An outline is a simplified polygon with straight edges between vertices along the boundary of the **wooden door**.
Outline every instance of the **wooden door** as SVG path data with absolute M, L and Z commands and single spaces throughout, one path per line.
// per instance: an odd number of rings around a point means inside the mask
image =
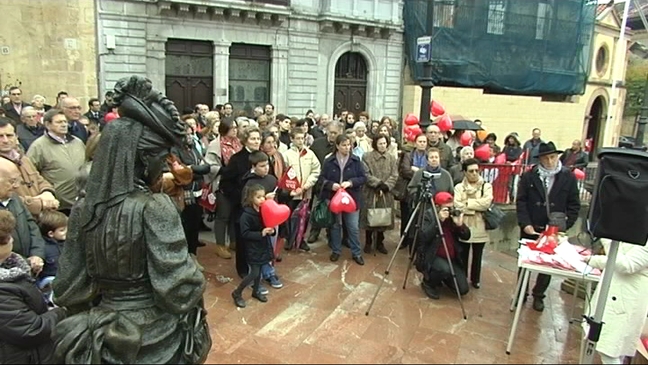
M 366 91 L 368 71 L 364 57 L 360 53 L 354 52 L 347 52 L 341 56 L 336 65 L 335 74 L 334 99 L 334 108 L 333 113 L 339 115 L 344 110 L 354 113 L 357 121 L 357 114 L 365 110 L 366 104 Z
M 169 39 L 166 45 L 166 95 L 173 101 L 181 114 L 185 108 L 193 108 L 197 104 L 206 104 L 211 108 L 213 101 L 213 47 L 212 42 L 173 39 Z

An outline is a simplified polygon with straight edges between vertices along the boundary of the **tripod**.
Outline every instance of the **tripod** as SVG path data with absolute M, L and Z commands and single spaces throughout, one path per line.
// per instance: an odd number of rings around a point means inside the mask
M 586 353 L 582 354 L 582 364 L 593 364 L 594 356 L 596 345 L 599 339 L 603 324 L 602 320 L 609 292 L 609 288 L 611 283 L 615 268 L 615 264 L 619 246 L 619 242 L 615 240 L 611 240 L 610 250 L 607 254 L 608 257 L 606 266 L 601 283 L 600 282 L 601 288 L 598 299 L 595 312 L 593 317 L 585 318 L 589 325 L 589 329 L 587 339 L 584 350 Z
M 414 210 L 413 210 L 404 232 L 400 239 L 378 287 L 365 314 L 368 316 L 383 285 L 387 276 L 389 275 L 390 269 L 401 246 L 411 227 L 412 222 L 417 218 L 416 229 L 413 240 L 413 246 L 410 255 L 408 266 L 403 285 L 403 289 L 405 289 L 410 271 L 416 256 L 417 250 L 419 244 L 418 237 L 422 224 L 428 201 L 424 196 L 421 196 Z M 463 318 L 467 319 L 465 309 L 459 292 L 456 274 L 449 253 L 446 241 L 436 207 L 433 205 L 432 210 L 434 214 L 438 230 L 441 236 L 449 267 L 453 278 L 454 288 L 458 298 L 462 312 Z M 418 217 L 416 215 L 420 209 L 420 213 Z

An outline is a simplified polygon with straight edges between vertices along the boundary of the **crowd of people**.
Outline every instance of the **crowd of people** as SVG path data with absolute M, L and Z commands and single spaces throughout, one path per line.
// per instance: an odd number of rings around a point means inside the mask
M 309 251 L 325 229 L 332 263 L 340 259 L 346 246 L 354 263 L 364 266 L 366 253 L 388 254 L 398 242 L 387 242 L 385 233 L 397 228 L 396 209 L 400 211 L 400 235 L 405 237 L 400 248 L 416 257 L 416 267 L 422 274 L 422 290 L 430 298 L 439 300 L 443 284 L 461 295 L 481 287 L 481 264 L 485 245 L 490 241 L 483 215 L 494 202 L 515 202 L 521 237 L 534 238 L 550 223 L 565 231 L 575 224 L 580 208 L 579 191 L 572 169 L 585 167 L 590 159 L 578 140 L 564 153 L 551 142 L 543 142 L 540 129 L 533 129 L 531 138 L 522 145 L 517 132 L 507 135 L 501 148 L 494 133 L 469 132 L 473 137 L 468 145 L 459 138 L 465 131 L 444 132 L 433 123 L 411 141 L 404 140 L 398 120 L 387 116 L 373 120 L 367 112 L 355 114 L 347 111 L 333 117 L 309 111 L 298 117 L 277 113 L 272 103 L 255 108 L 253 116 L 235 110 L 230 102 L 212 109 L 202 103 L 179 113 L 187 134 L 183 146 L 173 148 L 163 167 L 163 181 L 180 214 L 188 252 L 200 269 L 198 250 L 206 244 L 199 239 L 200 231 L 213 230 L 216 254 L 223 259 L 233 259 L 241 282 L 231 294 L 236 307 L 246 307 L 243 290 L 252 284 L 252 298 L 266 303 L 269 292 L 263 282 L 278 290 L 283 286 L 275 263 L 281 261 L 283 250 Z M 98 98 L 89 99 L 87 113 L 83 113 L 78 99 L 61 91 L 53 107 L 40 95 L 33 96 L 31 104 L 23 102 L 21 89 L 14 86 L 3 100 L 0 119 L 0 297 L 20 294 L 26 300 L 0 301 L 0 324 L 15 327 L 6 333 L 21 333 L 15 338 L 0 335 L 0 356 L 27 362 L 46 361 L 41 346 L 52 346 L 48 336 L 57 322 L 65 316 L 65 309 L 57 307 L 50 288 L 58 270 L 58 257 L 65 248 L 67 217 L 78 199 L 85 196 L 84 186 L 104 128 L 119 117 L 119 109 L 112 106 L 113 92 L 106 93 L 103 103 Z M 310 218 L 340 190 L 348 192 L 357 205 L 357 211 L 329 215 L 328 224 Z M 276 227 L 265 227 L 260 211 L 264 200 L 274 200 L 291 208 L 290 220 Z M 500 176 L 496 157 L 503 156 L 505 164 L 519 164 L 530 167 L 506 178 L 504 198 L 498 198 L 493 186 Z M 541 311 L 550 276 L 540 275 L 532 292 L 534 309 Z M 414 243 L 415 229 L 406 230 L 407 222 L 415 221 L 421 213 L 421 231 Z M 490 157 L 477 160 L 474 149 L 489 144 Z M 381 209 L 391 215 L 376 223 L 375 211 Z M 414 210 L 424 195 L 429 201 L 418 212 Z M 28 307 L 30 316 L 10 317 Z M 29 338 L 28 353 L 21 340 Z

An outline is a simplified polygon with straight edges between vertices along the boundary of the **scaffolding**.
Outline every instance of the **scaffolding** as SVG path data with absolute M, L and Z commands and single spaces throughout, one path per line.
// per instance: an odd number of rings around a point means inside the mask
M 479 87 L 495 93 L 526 95 L 570 95 L 583 94 L 589 73 L 595 20 L 596 3 L 585 0 L 405 0 L 404 10 L 405 36 L 410 69 L 415 80 L 420 80 L 423 74 L 422 64 L 416 62 L 416 38 L 426 35 L 428 6 L 434 6 L 431 59 L 434 84 L 441 86 Z

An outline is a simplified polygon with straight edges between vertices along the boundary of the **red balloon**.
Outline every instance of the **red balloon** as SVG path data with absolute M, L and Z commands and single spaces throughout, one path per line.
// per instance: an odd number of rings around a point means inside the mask
M 443 115 L 438 121 L 436 124 L 439 128 L 441 132 L 446 132 L 452 129 L 453 127 L 453 123 L 451 118 L 447 115 Z
M 586 176 L 585 177 L 585 172 L 582 170 L 577 168 L 573 170 L 573 174 L 574 174 L 577 180 L 584 180 Z
M 430 112 L 434 118 L 435 117 L 445 114 L 445 109 L 441 104 L 436 101 L 432 100 L 430 103 Z
M 495 157 L 494 163 L 497 164 L 505 164 L 506 162 L 506 155 L 503 153 L 501 153 Z
M 404 133 L 407 141 L 412 142 L 414 142 L 419 135 L 423 133 L 419 125 L 418 124 L 416 125 L 409 125 L 404 128 Z
M 483 144 L 481 145 L 475 149 L 474 154 L 476 158 L 482 161 L 487 161 L 490 157 L 490 146 L 487 144 Z
M 407 126 L 419 125 L 419 118 L 415 115 L 412 113 L 408 113 L 406 116 L 404 121 Z
M 346 213 L 351 213 L 356 211 L 357 207 L 356 203 L 351 195 L 344 189 L 340 188 L 334 195 L 329 204 L 329 208 L 331 212 L 335 214 Z
M 268 199 L 263 202 L 260 207 L 260 211 L 263 222 L 265 227 L 275 227 L 287 221 L 290 216 L 291 212 L 289 206 L 282 204 L 278 204 L 275 200 Z
M 462 146 L 470 146 L 472 143 L 473 142 L 471 134 L 468 132 L 466 131 L 462 133 L 460 137 L 460 142 Z

